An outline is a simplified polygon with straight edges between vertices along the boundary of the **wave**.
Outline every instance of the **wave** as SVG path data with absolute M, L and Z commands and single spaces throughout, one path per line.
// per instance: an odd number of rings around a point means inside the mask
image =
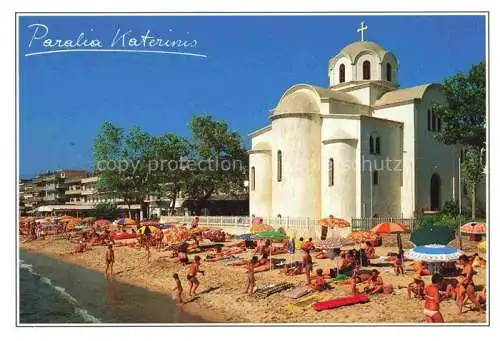
M 102 321 L 96 317 L 92 315 L 86 310 L 81 308 L 75 307 L 75 313 L 76 313 L 82 317 L 86 322 L 95 323 L 102 323 Z
M 80 307 L 77 299 L 67 292 L 65 288 L 53 284 L 50 278 L 42 276 L 33 270 L 33 266 L 24 262 L 23 260 L 20 260 L 20 268 L 29 271 L 33 275 L 40 278 L 39 279 L 41 282 L 49 286 L 59 294 L 63 298 L 72 304 L 75 313 L 82 317 L 85 322 L 96 323 L 102 323 L 102 321 L 88 312 L 86 309 Z

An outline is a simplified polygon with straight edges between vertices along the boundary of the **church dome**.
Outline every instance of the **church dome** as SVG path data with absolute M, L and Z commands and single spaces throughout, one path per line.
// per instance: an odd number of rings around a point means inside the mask
M 381 61 L 385 55 L 389 52 L 379 44 L 375 42 L 371 41 L 357 41 L 350 44 L 343 48 L 339 54 L 342 54 L 348 56 L 350 60 L 354 63 L 357 56 L 364 52 L 373 52 L 378 55 Z
M 298 114 L 303 114 L 320 113 L 319 100 L 319 96 L 307 88 L 303 89 L 296 87 L 292 87 L 292 91 L 287 91 L 280 101 L 276 109 L 275 110 L 275 114 L 285 114 L 289 113 Z

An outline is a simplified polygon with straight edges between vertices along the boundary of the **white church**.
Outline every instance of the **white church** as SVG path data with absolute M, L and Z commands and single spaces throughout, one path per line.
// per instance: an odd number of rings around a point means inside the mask
M 346 46 L 328 62 L 329 87 L 298 83 L 286 90 L 269 116 L 270 125 L 251 133 L 249 194 L 250 192 L 250 214 L 263 217 L 324 217 L 330 214 L 345 219 L 375 216 L 384 217 L 412 217 L 417 212 L 438 210 L 446 200 L 456 199 L 463 186 L 458 185 L 459 149 L 436 142 L 433 134 L 442 128 L 441 120 L 432 112 L 432 103 L 443 101 L 439 84 L 423 84 L 408 88 L 400 88 L 398 82 L 399 61 L 394 54 L 375 42 L 364 40 L 365 23 L 360 24 L 361 39 Z

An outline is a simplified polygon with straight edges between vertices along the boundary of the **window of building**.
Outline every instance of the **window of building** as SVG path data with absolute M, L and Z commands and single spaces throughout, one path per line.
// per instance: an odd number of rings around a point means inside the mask
M 387 63 L 386 66 L 386 80 L 390 82 L 391 80 L 392 82 L 392 67 L 390 63 Z
M 370 80 L 371 76 L 371 71 L 370 62 L 368 61 L 364 61 L 362 66 L 363 68 L 363 80 Z
M 435 132 L 437 127 L 436 120 L 437 122 L 436 118 L 437 118 L 435 114 L 431 108 L 432 124 L 432 131 Z
M 378 137 L 376 137 L 375 142 L 375 154 L 380 155 L 380 138 Z
M 334 162 L 333 158 L 330 158 L 329 161 L 329 179 L 328 184 L 329 186 L 333 186 L 334 184 Z
M 374 141 L 372 136 L 370 136 L 369 139 L 369 152 L 370 154 L 374 154 Z
M 251 167 L 251 190 L 254 191 L 255 189 L 255 167 Z
M 378 171 L 373 171 L 373 185 L 378 185 L 379 183 L 379 175 Z
M 282 152 L 280 149 L 277 153 L 277 181 L 280 182 L 282 181 Z
M 345 82 L 345 65 L 343 64 L 341 64 L 339 68 L 339 83 L 341 83 Z
M 431 131 L 432 127 L 432 120 L 431 111 L 429 108 L 427 111 L 427 127 L 428 131 Z

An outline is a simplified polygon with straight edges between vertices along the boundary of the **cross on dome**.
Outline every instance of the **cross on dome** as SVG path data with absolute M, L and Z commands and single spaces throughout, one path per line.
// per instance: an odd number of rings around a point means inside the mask
M 364 41 L 364 31 L 368 29 L 368 26 L 363 25 L 365 24 L 363 20 L 360 24 L 360 28 L 356 29 L 358 30 L 356 31 L 361 33 L 361 41 Z

